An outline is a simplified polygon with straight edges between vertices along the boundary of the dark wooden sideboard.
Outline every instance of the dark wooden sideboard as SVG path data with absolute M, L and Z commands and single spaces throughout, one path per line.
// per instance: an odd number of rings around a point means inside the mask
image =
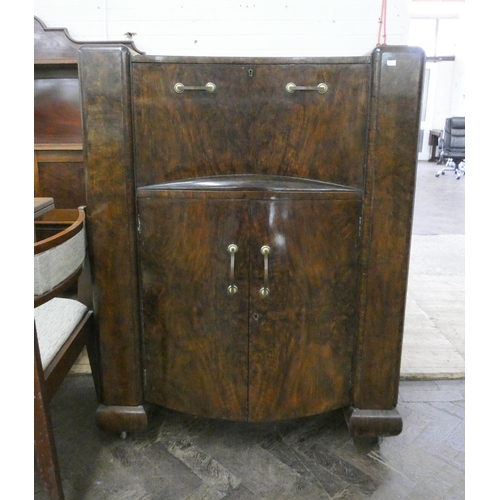
M 147 427 L 149 403 L 207 417 L 258 422 L 295 418 L 343 408 L 352 436 L 397 435 L 403 427 L 397 404 L 411 232 L 424 53 L 420 48 L 381 45 L 368 56 L 341 58 L 198 58 L 137 55 L 122 45 L 102 47 L 82 46 L 78 63 L 83 113 L 83 148 L 87 185 L 88 227 L 95 274 L 95 309 L 100 331 L 101 387 L 97 423 L 112 431 L 130 431 Z
M 75 208 L 86 203 L 86 198 L 82 146 L 81 112 L 77 62 L 78 50 L 84 43 L 94 45 L 123 43 L 136 53 L 140 53 L 131 42 L 78 42 L 71 37 L 66 28 L 47 28 L 43 22 L 35 16 L 34 22 L 34 197 L 53 197 L 58 208 Z

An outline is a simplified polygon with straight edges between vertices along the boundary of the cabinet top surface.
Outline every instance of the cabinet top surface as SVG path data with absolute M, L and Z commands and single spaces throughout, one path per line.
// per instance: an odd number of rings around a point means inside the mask
M 205 63 L 218 64 L 257 64 L 261 65 L 270 64 L 286 65 L 295 64 L 371 64 L 373 54 L 378 53 L 394 56 L 408 54 L 417 54 L 421 57 L 425 57 L 423 50 L 419 47 L 415 47 L 403 45 L 385 45 L 375 47 L 371 53 L 359 56 L 303 56 L 299 57 L 271 56 L 267 57 L 259 56 L 254 57 L 248 56 L 244 57 L 224 56 L 183 56 L 161 55 L 147 55 L 143 53 L 136 54 L 132 54 L 132 63 L 162 63 L 185 64 L 201 64 Z
M 132 63 L 159 63 L 182 64 L 234 64 L 238 65 L 245 64 L 253 64 L 264 65 L 269 64 L 273 65 L 308 64 L 369 64 L 371 60 L 371 56 L 333 57 L 234 57 L 200 56 L 179 56 L 145 55 L 141 54 L 132 56 Z

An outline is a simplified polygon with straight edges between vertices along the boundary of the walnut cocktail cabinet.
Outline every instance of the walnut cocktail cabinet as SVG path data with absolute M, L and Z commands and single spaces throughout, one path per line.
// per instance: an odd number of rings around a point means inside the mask
M 147 427 L 149 403 L 206 417 L 261 422 L 295 418 L 344 408 L 351 435 L 379 436 L 399 434 L 403 421 L 396 410 L 409 256 L 424 53 L 419 48 L 382 46 L 366 57 L 338 58 L 197 58 L 136 55 L 124 46 L 81 47 L 79 55 L 89 234 L 95 273 L 94 310 L 99 323 L 101 383 L 97 423 L 106 430 L 127 431 Z

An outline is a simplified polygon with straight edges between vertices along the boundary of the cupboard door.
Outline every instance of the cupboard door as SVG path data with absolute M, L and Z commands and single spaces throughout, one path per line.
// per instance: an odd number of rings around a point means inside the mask
M 247 418 L 248 346 L 248 254 L 247 250 L 248 228 L 248 204 L 233 200 L 179 199 L 139 197 L 141 282 L 143 315 L 145 383 L 145 400 L 176 410 L 217 418 L 241 420 Z M 231 257 L 227 247 L 236 244 L 239 250 L 234 254 L 234 282 L 239 289 L 235 294 L 229 293 Z
M 268 421 L 312 415 L 347 405 L 350 399 L 351 377 L 351 366 L 356 328 L 356 315 L 358 304 L 358 225 L 360 206 L 358 202 L 334 200 L 282 200 L 269 202 L 253 202 L 251 206 L 251 223 L 249 249 L 250 265 L 249 356 L 249 421 Z M 261 252 L 262 245 L 269 245 L 267 286 L 270 292 L 266 298 L 261 295 L 261 288 L 266 287 L 265 257 Z

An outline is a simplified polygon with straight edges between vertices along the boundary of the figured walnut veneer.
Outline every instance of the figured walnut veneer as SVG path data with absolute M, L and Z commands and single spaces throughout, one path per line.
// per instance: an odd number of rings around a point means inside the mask
M 147 402 L 207 417 L 258 422 L 294 418 L 344 408 L 351 434 L 371 436 L 392 435 L 401 432 L 401 419 L 396 409 L 409 256 L 424 52 L 417 48 L 384 46 L 376 48 L 370 56 L 350 58 L 197 58 L 136 55 L 123 46 L 82 47 L 79 58 L 90 240 L 95 269 L 95 310 L 99 322 L 102 384 L 99 424 L 114 431 L 140 428 L 147 425 Z M 301 86 L 329 85 L 326 93 L 308 90 L 286 91 L 289 81 Z M 202 88 L 175 92 L 175 83 Z M 264 244 L 270 247 L 266 280 Z M 238 247 L 233 260 L 227 248 L 232 244 Z M 203 89 L 207 82 L 216 84 L 213 93 Z M 269 287 L 269 296 L 262 296 L 261 288 Z

